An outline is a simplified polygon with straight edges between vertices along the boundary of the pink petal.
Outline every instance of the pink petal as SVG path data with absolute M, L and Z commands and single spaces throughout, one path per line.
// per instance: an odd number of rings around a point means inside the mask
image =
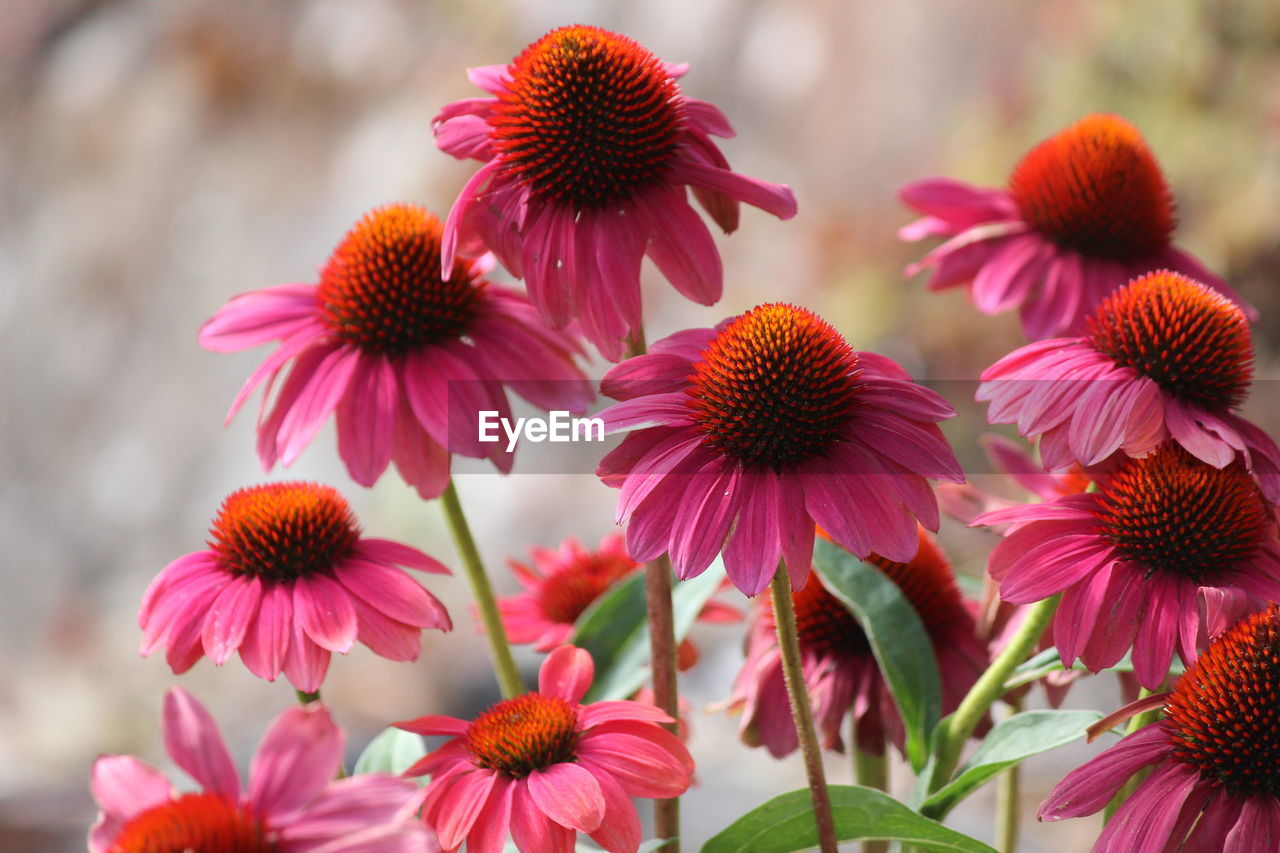
M 390 660 L 405 661 L 416 661 L 421 649 L 421 629 L 390 618 L 358 598 L 353 597 L 352 601 L 357 613 L 358 626 L 357 639 L 378 655 Z
M 721 110 L 712 103 L 687 97 L 683 99 L 686 118 L 689 123 L 705 132 L 724 138 L 731 138 L 736 135 L 730 123 Z
M 324 679 L 331 656 L 329 651 L 318 646 L 305 632 L 300 621 L 295 619 L 292 627 L 293 633 L 283 667 L 283 671 L 292 685 L 297 689 L 308 693 L 317 691 Z
M 716 168 L 689 157 L 680 157 L 675 160 L 672 167 L 672 177 L 676 180 L 693 185 L 711 189 L 767 212 L 783 220 L 795 217 L 797 210 L 797 204 L 794 194 L 789 187 L 746 176 L 726 169 Z
M 282 669 L 287 658 L 293 629 L 292 589 L 283 583 L 270 583 L 264 588 L 256 619 L 249 628 L 240 647 L 241 659 L 249 670 L 259 677 L 273 681 Z
M 513 840 L 520 851 L 544 853 L 573 853 L 575 836 L 574 831 L 564 827 L 547 817 L 535 803 L 528 789 L 527 780 L 518 780 L 514 786 L 511 816 L 511 831 Z
M 426 715 L 415 719 L 393 723 L 396 728 L 423 735 L 451 735 L 456 736 L 465 735 L 469 725 L 467 721 L 441 715 Z
M 163 732 L 166 751 L 173 761 L 208 791 L 220 794 L 234 802 L 240 796 L 240 783 L 232 760 L 212 715 L 189 693 L 180 687 L 173 687 L 165 695 L 163 717 Z
M 483 770 L 460 775 L 435 807 L 436 820 L 434 826 L 442 846 L 448 849 L 456 848 L 461 844 L 483 813 L 499 775 L 495 771 Z
M 377 611 L 400 622 L 423 628 L 434 628 L 451 625 L 447 612 L 440 602 L 402 570 L 371 563 L 363 563 L 351 560 L 334 573 L 342 586 Z
M 325 843 L 340 839 L 352 843 L 373 833 L 390 831 L 413 818 L 413 814 L 425 791 L 412 782 L 381 774 L 368 774 L 334 781 L 310 803 L 297 819 L 280 828 L 280 836 L 287 846 L 322 849 Z M 407 853 L 420 849 L 414 845 L 390 848 Z M 424 830 L 419 826 L 415 829 L 420 833 Z
M 484 807 L 483 818 L 476 821 L 467 837 L 467 853 L 502 853 L 510 830 L 512 802 L 518 784 L 517 780 L 498 775 Z
M 699 472 L 689 484 L 689 488 L 676 507 L 671 523 L 670 555 L 672 564 L 678 577 L 685 579 L 699 575 L 710 565 L 720 551 L 740 506 L 739 471 L 718 459 Z
M 294 586 L 294 612 L 299 624 L 316 644 L 329 651 L 343 653 L 348 652 L 355 641 L 357 631 L 357 618 L 348 593 L 343 587 L 330 577 L 318 573 L 298 578 Z
M 258 577 L 239 576 L 224 588 L 213 602 L 203 623 L 202 640 L 206 654 L 215 664 L 220 665 L 230 658 L 240 646 L 248 629 L 256 617 L 262 598 L 262 584 Z
M 270 412 L 266 414 L 266 398 L 264 394 L 264 414 L 258 423 L 257 450 L 263 469 L 269 471 L 281 455 L 281 447 L 292 435 L 282 431 L 282 425 L 287 419 L 296 424 L 297 416 L 291 417 L 292 411 L 303 399 L 304 392 L 314 387 L 313 379 L 322 365 L 331 364 L 328 359 L 343 349 L 338 343 L 320 343 L 303 350 L 294 361 L 290 371 L 272 405 Z M 311 434 L 318 430 L 321 422 L 316 422 Z M 316 394 L 312 394 L 308 402 L 314 402 Z
M 651 724 L 635 723 L 610 723 L 585 732 L 580 741 L 578 751 L 580 762 L 598 775 L 602 772 L 611 773 L 629 794 L 642 797 L 667 798 L 681 795 L 689 785 L 692 760 L 682 742 L 674 735 Z
M 740 511 L 736 525 L 725 546 L 723 555 L 726 571 L 736 587 L 748 596 L 757 595 L 769 584 L 782 556 L 782 540 L 779 529 L 781 490 L 778 475 L 770 471 L 742 475 L 739 488 Z
M 579 765 L 570 763 L 560 763 L 534 770 L 527 778 L 528 791 L 534 802 L 543 813 L 561 825 L 582 832 L 592 832 L 599 828 L 604 816 L 606 806 L 602 793 L 594 775 Z
M 496 95 L 506 93 L 511 77 L 507 65 L 492 65 L 471 67 L 466 69 L 466 74 L 469 81 L 474 85 Z
M 284 440 L 280 456 L 281 465 L 289 466 L 315 435 L 324 421 L 335 408 L 346 391 L 351 378 L 361 357 L 359 351 L 353 348 L 340 347 L 331 352 L 316 367 L 305 386 L 300 390 L 298 399 L 281 422 L 277 441 Z
M 592 839 L 610 853 L 631 853 L 637 849 L 642 837 L 640 821 L 634 803 L 621 786 L 609 774 L 601 773 L 595 776 L 605 802 L 605 813 L 599 829 L 590 834 Z
M 287 814 L 306 805 L 326 788 L 341 765 L 345 738 L 325 708 L 313 705 L 307 708 L 290 708 L 279 715 L 268 730 L 251 760 L 248 799 L 256 814 L 269 821 L 274 816 Z
M 547 324 L 553 328 L 564 328 L 578 313 L 578 279 L 576 237 L 576 212 L 553 203 L 539 205 L 535 213 L 531 207 L 531 217 L 523 230 L 524 239 L 521 258 L 530 300 L 538 308 Z
M 312 284 L 287 284 L 267 288 L 235 296 L 202 325 L 198 337 L 199 344 L 207 350 L 221 353 L 238 351 L 272 341 L 285 339 L 307 326 L 314 325 L 320 314 L 316 286 Z
M 358 359 L 346 393 L 338 403 L 336 413 L 339 453 L 353 479 L 362 486 L 372 486 L 389 465 L 392 453 L 398 390 L 394 368 L 385 357 L 361 355 Z
M 680 193 L 654 193 L 637 204 L 636 211 L 650 227 L 651 239 L 646 252 L 677 291 L 698 304 L 711 305 L 720 299 L 723 289 L 723 270 L 719 253 L 706 226 Z
M 594 664 L 590 654 L 585 650 L 572 646 L 562 646 L 551 653 L 544 661 L 539 672 L 539 692 L 546 695 L 556 696 L 572 704 L 578 704 L 589 688 L 594 675 Z
M 1170 749 L 1168 737 L 1160 723 L 1153 723 L 1126 737 L 1117 744 L 1074 770 L 1055 786 L 1039 809 L 1038 818 L 1042 820 L 1056 820 L 1092 814 L 1105 806 L 1124 783 L 1137 771 L 1162 759 Z
M 447 450 L 430 437 L 415 418 L 407 402 L 402 399 L 398 407 L 393 452 L 393 460 L 405 481 L 414 487 L 422 499 L 431 500 L 440 496 L 450 482 L 450 455 Z
M 99 757 L 93 764 L 90 776 L 90 787 L 94 798 L 108 817 L 124 822 L 155 805 L 168 801 L 172 796 L 172 785 L 163 773 L 145 762 L 132 756 L 117 755 Z
M 586 729 L 607 722 L 623 720 L 660 723 L 670 723 L 674 721 L 667 713 L 656 707 L 647 703 L 627 700 L 614 700 L 597 702 L 583 706 L 578 710 L 578 718 L 581 728 Z
M 361 539 L 358 544 L 356 553 L 364 559 L 389 565 L 402 565 L 409 568 L 431 573 L 449 575 L 451 571 L 437 560 L 414 548 L 392 540 L 371 537 Z

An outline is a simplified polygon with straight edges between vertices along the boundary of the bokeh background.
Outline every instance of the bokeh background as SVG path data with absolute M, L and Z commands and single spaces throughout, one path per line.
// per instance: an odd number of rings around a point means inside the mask
M 1258 386 L 1247 411 L 1273 431 L 1280 423 L 1276 354 L 1280 302 L 1280 4 L 1239 0 L 981 0 L 649 0 L 278 0 L 11 0 L 0 23 L 0 670 L 0 851 L 45 853 L 81 850 L 94 810 L 85 786 L 89 764 L 99 752 L 132 752 L 165 765 L 157 730 L 162 691 L 176 681 L 160 659 L 139 659 L 135 613 L 144 586 L 168 560 L 202 545 L 208 522 L 224 494 L 264 478 L 252 451 L 252 416 L 221 426 L 227 404 L 263 352 L 215 356 L 196 346 L 197 327 L 233 293 L 286 281 L 308 281 L 352 221 L 377 203 L 410 199 L 444 213 L 471 170 L 434 149 L 429 119 L 446 102 L 473 94 L 462 69 L 507 60 L 551 27 L 578 21 L 625 31 L 666 59 L 691 62 L 685 92 L 720 104 L 740 133 L 723 147 L 736 169 L 793 186 L 802 212 L 787 224 L 748 209 L 740 232 L 722 240 L 727 296 L 713 309 L 687 304 L 649 271 L 645 297 L 650 337 L 713 322 L 765 300 L 793 300 L 826 315 L 860 348 L 887 352 L 921 378 L 966 380 L 1021 341 L 1013 317 L 980 318 L 959 292 L 931 295 L 899 273 L 920 249 L 897 243 L 894 229 L 910 219 L 894 197 L 902 181 L 937 173 L 998 185 L 1027 146 L 1092 110 L 1117 111 L 1139 124 L 1163 163 L 1180 205 L 1180 239 L 1260 307 Z M 458 577 L 432 583 L 456 615 L 455 633 L 428 637 L 418 664 L 387 664 L 360 649 L 334 662 L 324 691 L 357 751 L 385 722 L 429 712 L 469 715 L 497 697 Z M 477 472 L 460 477 L 460 491 L 501 592 L 513 589 L 502 559 L 574 534 L 592 543 L 612 527 L 613 494 L 586 474 L 519 473 L 507 479 Z M 799 765 L 735 746 L 734 719 L 695 712 L 693 743 L 701 784 L 686 797 L 686 839 L 697 844 L 771 794 L 803 783 Z M 286 475 L 331 482 L 347 493 L 370 534 L 401 538 L 453 562 L 437 506 L 421 504 L 393 475 L 366 491 L 346 480 L 328 427 Z M 269 719 L 293 700 L 287 685 L 258 683 L 236 663 L 219 670 L 204 662 L 180 681 L 211 705 L 243 765 Z M 695 704 L 723 699 L 742 657 L 740 628 L 698 629 L 704 662 L 684 682 Z M 1037 828 L 1030 816 L 1025 851 L 1085 851 L 1098 828 L 1087 820 Z M 1045 755 L 1027 765 L 1027 814 L 1050 784 L 1101 744 Z M 946 430 L 975 471 L 982 411 L 953 398 L 962 413 Z M 948 526 L 942 534 L 962 568 L 978 572 L 989 539 Z M 985 794 L 961 809 L 952 824 L 990 840 L 991 799 Z M 1072 704 L 1110 709 L 1119 701 L 1114 677 L 1102 676 L 1075 693 Z M 847 759 L 830 761 L 832 781 L 849 781 Z

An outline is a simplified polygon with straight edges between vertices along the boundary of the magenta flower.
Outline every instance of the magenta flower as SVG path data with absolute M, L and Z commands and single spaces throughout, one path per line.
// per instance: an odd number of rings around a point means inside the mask
M 1280 546 L 1273 509 L 1239 463 L 1219 469 L 1201 462 L 1176 445 L 1167 443 L 1147 457 L 1128 460 L 1099 482 L 1099 490 L 987 513 L 977 518 L 974 524 L 1011 525 L 988 561 L 1004 600 L 1021 605 L 1063 593 L 1053 624 L 1054 642 L 1068 667 L 1077 657 L 1094 673 L 1116 664 L 1131 646 L 1134 672 L 1141 685 L 1154 690 L 1164 683 L 1175 647 L 1186 663 L 1195 659 L 1198 645 L 1230 624 L 1252 603 L 1280 600 Z
M 505 474 L 513 462 L 505 441 L 481 442 L 478 423 L 481 410 L 511 416 L 504 385 L 541 408 L 582 412 L 594 395 L 574 359 L 582 351 L 570 334 L 548 332 L 523 294 L 482 280 L 482 264 L 462 259 L 453 260 L 449 281 L 442 280 L 440 270 L 441 223 L 423 208 L 397 203 L 370 211 L 346 236 L 322 270 L 318 284 L 285 284 L 236 296 L 200 329 L 200 345 L 215 352 L 230 352 L 277 340 L 281 343 L 247 380 L 227 415 L 229 421 L 255 389 L 266 381 L 256 447 L 264 469 L 293 463 L 331 413 L 336 413 L 339 452 L 353 480 L 370 487 L 393 460 L 404 478 L 425 500 L 440 496 L 450 480 L 450 453 L 489 459 Z M 290 362 L 292 366 L 269 411 L 266 403 L 276 379 Z
M 1280 450 L 1265 432 L 1234 413 L 1247 394 L 1252 374 L 1252 339 L 1244 313 L 1234 304 L 1200 284 L 1173 272 L 1154 272 L 1135 280 L 1105 299 L 1087 320 L 1084 336 L 1040 341 L 1014 351 L 984 372 L 976 399 L 990 401 L 990 423 L 1016 423 L 1022 436 L 1039 435 L 1042 458 L 1048 470 L 1065 470 L 1077 462 L 1094 466 L 1117 452 L 1140 457 L 1170 438 L 1206 463 L 1223 468 L 1239 455 L 1259 479 L 1270 500 L 1280 500 Z
M 1136 127 L 1116 116 L 1095 113 L 1035 146 L 1014 169 L 1007 189 L 981 189 L 944 177 L 908 184 L 900 193 L 902 200 L 925 217 L 899 230 L 900 238 L 913 241 L 938 235 L 949 239 L 906 270 L 907 276 L 931 268 L 930 289 L 967 285 L 976 308 L 988 315 L 1018 307 L 1024 333 L 1032 340 L 1080 332 L 1082 321 L 1103 298 L 1132 278 L 1153 269 L 1169 268 L 1204 282 L 1233 301 L 1242 302 L 1232 289 L 1193 257 L 1170 243 L 1175 224 L 1174 202 L 1158 164 Z
M 580 705 L 595 673 L 590 654 L 573 646 L 561 646 L 549 655 L 541 667 L 538 691 L 501 701 L 471 722 L 446 716 L 427 716 L 395 725 L 419 734 L 452 736 L 450 740 L 406 771 L 406 775 L 431 775 L 422 816 L 436 830 L 442 847 L 453 852 L 466 840 L 468 853 L 500 853 L 508 834 L 522 853 L 572 853 L 577 832 L 586 833 L 609 853 L 635 853 L 641 840 L 640 822 L 631 797 L 669 798 L 681 795 L 689 786 L 694 763 L 681 741 L 659 725 L 673 720 L 654 706 L 631 701 L 610 701 Z
M 811 312 L 785 304 L 765 304 L 710 329 L 685 330 L 656 343 L 648 353 L 613 367 L 602 380 L 602 393 L 622 401 L 600 413 L 611 430 L 637 429 L 603 460 L 597 472 L 607 485 L 620 488 L 617 521 L 628 522 L 627 547 L 634 560 L 649 561 L 668 551 L 679 578 L 700 575 L 723 548 L 726 571 L 736 587 L 752 597 L 767 586 L 783 556 L 797 590 L 808 578 L 816 521 L 834 540 L 862 558 L 874 551 L 890 560 L 909 561 L 918 548 L 917 520 L 936 531 L 939 511 L 927 478 L 963 481 L 963 474 L 936 422 L 956 414 L 939 395 L 919 386 L 892 360 L 873 353 L 853 351 L 835 329 Z
M 1066 776 L 1051 792 L 1039 810 L 1040 820 L 1055 820 L 1091 814 L 1103 808 L 1132 775 L 1145 768 L 1153 769 L 1111 819 L 1092 848 L 1093 853 L 1161 853 L 1165 851 L 1248 853 L 1277 850 L 1280 843 L 1280 742 L 1275 735 L 1280 726 L 1280 657 L 1280 608 L 1274 605 L 1247 618 L 1213 642 L 1176 684 L 1164 707 L 1165 718 L 1142 728 Z
M 805 681 L 815 721 L 824 749 L 844 750 L 841 730 L 846 714 L 852 714 L 856 746 L 866 753 L 883 754 L 886 740 L 902 750 L 905 735 L 902 720 L 863 631 L 851 613 L 815 576 L 793 596 Z M 907 563 L 890 561 L 873 554 L 867 559 L 891 578 L 918 613 L 932 641 L 941 678 L 944 713 L 951 713 L 987 666 L 987 657 L 977 634 L 972 605 L 961 596 L 951 566 L 932 538 L 920 529 L 918 554 Z M 799 744 L 787 697 L 772 607 L 768 597 L 760 597 L 749 635 L 746 661 L 735 681 L 729 709 L 741 712 L 740 736 L 751 746 L 764 745 L 774 757 L 781 758 L 796 750 Z
M 667 64 L 627 37 L 592 26 L 569 26 L 550 31 L 507 65 L 470 69 L 469 79 L 494 97 L 471 98 L 448 105 L 434 120 L 437 143 L 446 153 L 486 163 L 463 188 L 446 222 L 442 262 L 447 276 L 457 247 L 490 249 L 512 274 L 525 279 L 532 300 L 548 324 L 559 329 L 577 317 L 586 336 L 611 361 L 622 357 L 624 339 L 642 329 L 640 265 L 646 253 L 680 293 L 701 305 L 713 305 L 722 294 L 722 264 L 709 231 L 687 200 L 686 188 L 725 232 L 736 231 L 741 201 L 785 219 L 796 214 L 796 202 L 789 188 L 735 174 L 710 136 L 733 137 L 729 123 L 714 105 L 683 96 L 676 80 L 685 68 Z
M 596 550 L 590 551 L 572 537 L 566 539 L 557 550 L 540 547 L 530 548 L 530 565 L 508 559 L 508 564 L 525 591 L 517 595 L 498 599 L 498 606 L 509 640 L 514 643 L 534 643 L 536 651 L 549 651 L 569 641 L 579 616 L 614 584 L 638 570 L 642 566 L 628 556 L 621 535 L 616 533 L 605 536 Z M 701 622 L 732 622 L 741 620 L 741 613 L 732 607 L 713 600 L 705 605 L 699 616 Z M 692 665 L 698 655 L 687 639 L 681 644 L 679 654 L 682 669 Z
M 240 853 L 332 853 L 357 850 L 384 853 L 428 853 L 428 835 L 414 816 L 424 795 L 413 783 L 382 774 L 371 774 L 334 781 L 343 753 L 344 735 L 320 705 L 285 710 L 271 726 L 252 759 L 248 787 L 245 791 L 215 721 L 201 704 L 183 689 L 174 687 L 165 695 L 163 724 L 166 749 L 173 762 L 201 785 L 201 791 L 177 794 L 162 772 L 135 757 L 122 755 L 101 756 L 93 765 L 90 788 L 101 809 L 89 837 L 89 853 L 157 853 L 161 851 L 234 851 Z
M 347 653 L 357 639 L 382 657 L 402 661 L 417 659 L 422 629 L 451 630 L 450 618 L 443 605 L 399 567 L 448 575 L 446 567 L 414 548 L 389 540 L 363 537 L 347 502 L 331 487 L 286 481 L 241 489 L 225 499 L 210 530 L 209 549 L 186 554 L 164 567 L 145 592 L 139 615 L 143 656 L 167 646 L 166 660 L 175 673 L 184 673 L 204 655 L 220 666 L 237 651 L 248 670 L 271 681 L 282 671 L 297 690 L 314 693 L 324 679 L 332 652 Z

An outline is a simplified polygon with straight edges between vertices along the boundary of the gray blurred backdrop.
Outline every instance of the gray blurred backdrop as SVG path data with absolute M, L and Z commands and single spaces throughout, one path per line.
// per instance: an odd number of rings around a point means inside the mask
M 801 214 L 786 224 L 749 209 L 738 234 L 722 239 L 727 295 L 712 309 L 689 305 L 647 270 L 646 311 L 650 337 L 713 322 L 765 300 L 795 300 L 828 317 L 860 348 L 887 352 L 923 378 L 970 378 L 1021 340 L 1012 317 L 979 318 L 959 291 L 930 296 L 899 272 L 920 250 L 896 243 L 893 231 L 910 219 L 894 200 L 902 181 L 939 172 L 997 185 L 1028 145 L 1092 110 L 1118 111 L 1138 123 L 1162 161 L 1180 203 L 1180 241 L 1229 278 L 1260 309 L 1258 386 L 1247 412 L 1273 430 L 1280 422 L 1275 363 L 1280 259 L 1280 6 L 1270 2 L 935 0 L 649 0 L 488 0 L 476 3 L 397 0 L 7 0 L 0 25 L 0 528 L 0 851 L 81 851 L 94 810 L 85 785 L 90 761 L 101 752 L 131 752 L 168 767 L 158 743 L 160 697 L 175 680 L 160 657 L 139 659 L 136 608 L 145 585 L 168 560 L 202 546 L 210 516 L 227 492 L 264 479 L 253 452 L 252 410 L 225 429 L 221 418 L 241 382 L 267 350 L 216 356 L 196 346 L 197 327 L 233 293 L 288 281 L 309 281 L 346 228 L 372 205 L 410 199 L 444 214 L 475 164 L 456 162 L 434 149 L 429 119 L 445 102 L 474 95 L 463 68 L 506 61 L 551 27 L 592 22 L 632 35 L 665 59 L 691 62 L 685 92 L 721 105 L 740 135 L 722 146 L 736 169 L 793 186 Z M 386 721 L 429 713 L 471 714 L 497 697 L 459 576 L 430 583 L 455 613 L 455 633 L 428 636 L 418 664 L 389 664 L 360 649 L 334 661 L 324 691 L 357 751 Z M 513 589 L 502 558 L 574 533 L 592 543 L 612 527 L 613 494 L 587 475 L 463 475 L 459 489 L 501 592 Z M 686 838 L 699 844 L 736 815 L 803 779 L 798 760 L 781 763 L 734 745 L 734 719 L 698 711 L 692 719 L 700 785 L 687 796 Z M 454 563 L 437 506 L 423 505 L 393 474 L 368 491 L 346 480 L 329 426 L 285 475 L 327 481 L 347 493 L 369 534 L 401 538 Z M 234 661 L 219 671 L 204 661 L 180 681 L 213 707 L 242 766 L 270 718 L 293 700 L 287 685 L 259 683 Z M 683 682 L 699 706 L 724 698 L 741 658 L 741 628 L 698 629 L 704 660 Z M 1103 743 L 1031 761 L 1025 804 L 1029 815 L 1051 783 Z M 1098 829 L 1095 820 L 1035 828 L 1025 851 L 1085 850 Z M 945 427 L 965 461 L 979 465 L 972 441 L 982 430 L 981 410 L 953 398 L 963 415 Z M 990 540 L 947 526 L 943 540 L 964 570 L 979 572 Z M 965 805 L 952 823 L 989 840 L 991 798 Z M 1114 678 L 1098 677 L 1072 703 L 1111 709 L 1119 700 Z M 832 757 L 831 780 L 848 782 L 848 760 Z

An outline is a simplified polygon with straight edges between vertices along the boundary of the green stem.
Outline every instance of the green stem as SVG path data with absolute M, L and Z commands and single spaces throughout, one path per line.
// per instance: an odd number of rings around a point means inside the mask
M 997 794 L 996 849 L 1002 853 L 1015 853 L 1018 844 L 1020 817 L 1020 766 L 1015 764 L 1002 773 L 997 782 Z M 1022 702 L 1019 700 L 1011 703 L 1011 711 L 1016 714 L 1021 710 Z
M 855 784 L 885 792 L 889 790 L 888 763 L 888 751 L 883 749 L 879 755 L 862 749 L 857 744 L 855 720 L 851 737 L 854 777 Z M 888 842 L 883 840 L 870 840 L 862 842 L 862 853 L 886 853 L 888 849 Z
M 784 566 L 780 565 L 771 581 L 771 594 L 785 682 L 809 784 L 821 853 L 838 853 L 834 823 L 821 754 L 803 675 L 794 608 L 789 576 Z
M 956 768 L 965 743 L 988 710 L 1005 692 L 1005 683 L 1016 668 L 1025 661 L 1040 639 L 1058 606 L 1059 597 L 1055 596 L 1029 606 L 1023 623 L 1010 641 L 970 690 L 957 709 L 937 731 L 937 765 L 931 780 L 930 793 L 936 791 L 949 781 Z
M 1103 816 L 1103 825 L 1108 824 L 1116 812 L 1133 793 L 1149 773 L 1149 770 L 1139 770 L 1124 783 L 1104 809 Z M 1155 708 L 1136 715 L 1130 718 L 1126 727 L 1126 734 L 1130 734 L 1149 724 L 1157 719 L 1161 712 L 1160 708 Z M 1146 698 L 1153 692 L 1144 687 L 1139 690 L 1139 699 Z
M 527 689 L 512 656 L 511 650 L 490 583 L 461 506 L 454 483 L 451 479 L 440 499 L 443 510 L 484 627 L 497 677 L 504 699 L 524 694 Z
M 299 703 L 304 706 L 313 702 L 317 702 L 321 701 L 321 695 L 319 690 L 311 692 L 304 691 L 299 689 L 295 689 L 295 694 Z

